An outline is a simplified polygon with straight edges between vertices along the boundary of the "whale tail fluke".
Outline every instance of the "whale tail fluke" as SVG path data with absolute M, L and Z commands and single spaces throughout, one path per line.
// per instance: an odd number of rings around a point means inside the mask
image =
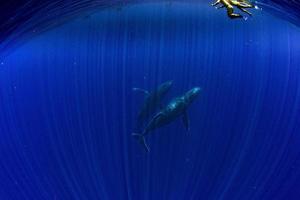
M 150 152 L 150 150 L 146 142 L 144 135 L 135 133 L 132 134 L 132 135 L 144 148 L 146 152 Z

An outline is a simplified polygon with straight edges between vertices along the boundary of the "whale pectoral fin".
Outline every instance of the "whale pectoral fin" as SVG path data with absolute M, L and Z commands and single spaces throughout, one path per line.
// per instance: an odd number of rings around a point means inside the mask
M 144 94 L 146 97 L 149 96 L 150 92 L 149 94 L 149 91 L 139 88 L 134 88 L 131 90 L 136 91 L 138 91 L 144 93 Z
M 160 111 L 159 113 L 158 113 L 152 118 L 150 122 L 157 120 L 157 119 L 163 115 Z M 149 122 L 149 124 L 150 124 L 150 123 Z
M 143 147 L 146 152 L 150 152 L 150 150 L 146 142 L 145 137 L 141 134 L 133 133 L 132 135 Z
M 145 129 L 144 130 L 143 135 L 147 135 L 151 128 L 150 128 L 153 124 L 154 123 L 155 125 L 155 122 L 158 118 L 162 116 L 163 114 L 164 113 L 160 112 L 156 114 L 148 123 Z
M 186 110 L 183 114 L 182 120 L 185 127 L 188 132 L 190 129 L 190 123 L 187 111 Z

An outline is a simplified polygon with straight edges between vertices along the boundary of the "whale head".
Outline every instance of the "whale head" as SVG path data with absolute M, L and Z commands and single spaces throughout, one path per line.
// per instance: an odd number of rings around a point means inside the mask
M 194 88 L 190 90 L 186 93 L 184 98 L 185 98 L 188 103 L 192 103 L 194 100 L 199 94 L 201 90 L 201 88 L 199 87 L 194 87 Z
M 160 94 L 164 94 L 168 92 L 171 87 L 173 83 L 173 81 L 168 81 L 164 83 L 159 86 L 159 90 Z

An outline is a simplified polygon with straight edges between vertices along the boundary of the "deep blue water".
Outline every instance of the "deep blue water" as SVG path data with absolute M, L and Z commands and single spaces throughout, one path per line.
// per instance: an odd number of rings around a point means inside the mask
M 297 200 L 300 195 L 300 48 L 300 28 L 264 12 L 254 11 L 255 16 L 247 20 L 232 21 L 225 16 L 223 12 L 212 10 L 208 4 L 184 3 L 147 3 L 85 14 L 62 25 L 30 39 L 1 58 L 0 73 L 0 199 L 6 200 L 23 199 L 172 199 L 268 199 Z M 154 132 L 147 139 L 152 152 L 146 154 L 141 147 L 131 136 L 136 126 L 136 115 L 143 102 L 143 96 L 132 91 L 133 86 L 151 90 L 166 80 L 173 80 L 174 84 L 170 92 L 164 100 L 164 104 L 195 86 L 203 88 L 201 94 L 188 111 L 191 123 L 191 131 L 187 134 L 180 119 Z

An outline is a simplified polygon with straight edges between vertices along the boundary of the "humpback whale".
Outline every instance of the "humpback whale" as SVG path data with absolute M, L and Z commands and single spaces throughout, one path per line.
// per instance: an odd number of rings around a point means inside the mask
M 168 124 L 173 121 L 180 116 L 182 116 L 182 120 L 184 125 L 187 130 L 189 130 L 189 120 L 187 112 L 187 109 L 199 94 L 201 89 L 198 87 L 196 87 L 190 90 L 182 96 L 174 99 L 164 108 L 153 117 L 148 124 L 144 130 L 141 134 L 135 133 L 132 134 L 133 137 L 138 140 L 139 143 L 143 145 L 144 149 L 148 152 L 150 151 L 148 146 L 145 140 L 145 136 L 149 134 L 152 131 L 163 126 Z
M 137 121 L 138 127 L 141 127 L 146 119 L 147 119 L 153 114 L 154 114 L 157 109 L 157 108 L 161 106 L 161 101 L 170 89 L 173 83 L 173 81 L 168 81 L 159 85 L 157 89 L 151 92 L 148 91 L 143 89 L 137 88 L 133 88 L 133 91 L 139 91 L 145 94 L 145 98 L 144 102 L 138 114 Z

